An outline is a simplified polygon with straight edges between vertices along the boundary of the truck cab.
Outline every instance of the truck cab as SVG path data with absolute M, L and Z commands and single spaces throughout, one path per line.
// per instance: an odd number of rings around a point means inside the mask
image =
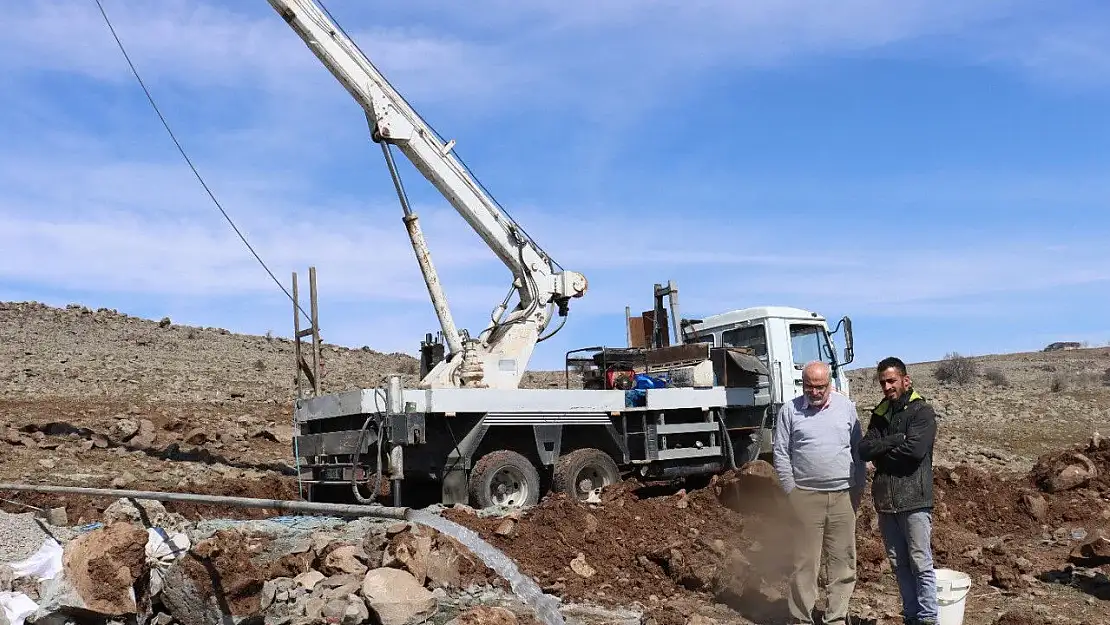
M 763 306 L 735 310 L 706 317 L 686 324 L 684 341 L 688 343 L 705 342 L 714 347 L 739 347 L 751 349 L 771 374 L 761 377 L 756 392 L 756 402 L 769 406 L 759 443 L 760 453 L 770 453 L 774 416 L 781 405 L 802 394 L 802 371 L 806 363 L 817 360 L 828 363 L 832 373 L 832 383 L 837 391 L 851 397 L 846 367 L 854 358 L 851 319 L 845 315 L 832 331 L 823 315 L 802 309 L 782 306 Z M 838 354 L 834 336 L 843 331 L 844 353 Z

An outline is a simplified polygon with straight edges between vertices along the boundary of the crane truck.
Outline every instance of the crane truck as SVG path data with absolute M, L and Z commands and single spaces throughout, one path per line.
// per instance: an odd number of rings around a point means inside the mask
M 667 479 L 708 474 L 736 467 L 770 450 L 770 430 L 777 407 L 800 393 L 802 365 L 814 359 L 829 362 L 837 390 L 849 393 L 845 366 L 853 359 L 851 320 L 845 316 L 833 331 L 820 313 L 789 307 L 746 308 L 699 319 L 681 319 L 674 282 L 655 285 L 653 308 L 635 319 L 625 312 L 629 331 L 625 347 L 587 347 L 566 353 L 564 388 L 520 388 L 533 349 L 565 324 L 571 303 L 587 293 L 587 277 L 557 264 L 491 196 L 454 153 L 455 141 L 445 141 L 400 95 L 323 7 L 312 0 L 267 0 L 274 9 L 363 109 L 372 141 L 379 144 L 402 208 L 402 217 L 441 329 L 421 342 L 420 379 L 408 389 L 396 373 L 374 387 L 327 393 L 321 391 L 315 273 L 311 268 L 311 325 L 303 330 L 296 273 L 293 280 L 297 381 L 293 451 L 303 495 L 310 500 L 370 502 L 390 495 L 395 506 L 434 503 L 518 507 L 534 505 L 545 491 L 562 492 L 582 500 L 594 499 L 602 488 L 632 474 L 641 479 Z M 395 147 L 433 185 L 512 273 L 508 296 L 494 307 L 488 325 L 474 336 L 456 325 L 416 216 L 411 208 L 392 153 Z M 846 352 L 840 357 L 832 337 L 843 328 Z M 312 336 L 311 365 L 301 339 Z

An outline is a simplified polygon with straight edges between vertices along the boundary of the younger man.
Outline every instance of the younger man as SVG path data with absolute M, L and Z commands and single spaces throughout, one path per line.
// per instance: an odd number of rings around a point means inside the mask
M 867 431 L 859 447 L 860 460 L 872 462 L 876 470 L 872 485 L 872 493 L 884 544 L 899 586 L 903 607 L 903 617 L 905 625 L 937 625 L 938 609 L 931 543 L 933 496 L 933 449 L 936 433 L 936 416 L 932 407 L 914 390 L 904 362 L 891 356 L 877 364 L 878 381 L 885 397 L 872 411 Z

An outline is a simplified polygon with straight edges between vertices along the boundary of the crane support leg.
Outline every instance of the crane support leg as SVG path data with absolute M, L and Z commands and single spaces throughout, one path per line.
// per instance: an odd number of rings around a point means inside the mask
M 462 349 L 462 342 L 451 313 L 428 248 L 418 221 L 418 216 L 412 211 L 388 144 L 382 140 L 380 144 L 404 213 L 403 221 L 405 225 L 444 336 L 450 354 L 459 354 Z M 368 118 L 372 129 L 374 123 Z

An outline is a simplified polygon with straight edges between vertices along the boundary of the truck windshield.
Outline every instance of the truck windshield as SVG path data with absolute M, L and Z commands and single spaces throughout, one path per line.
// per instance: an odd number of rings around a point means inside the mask
M 790 329 L 792 353 L 795 368 L 802 369 L 806 363 L 817 360 L 826 362 L 832 367 L 836 364 L 834 355 L 826 331 L 822 326 L 809 324 L 791 324 Z

